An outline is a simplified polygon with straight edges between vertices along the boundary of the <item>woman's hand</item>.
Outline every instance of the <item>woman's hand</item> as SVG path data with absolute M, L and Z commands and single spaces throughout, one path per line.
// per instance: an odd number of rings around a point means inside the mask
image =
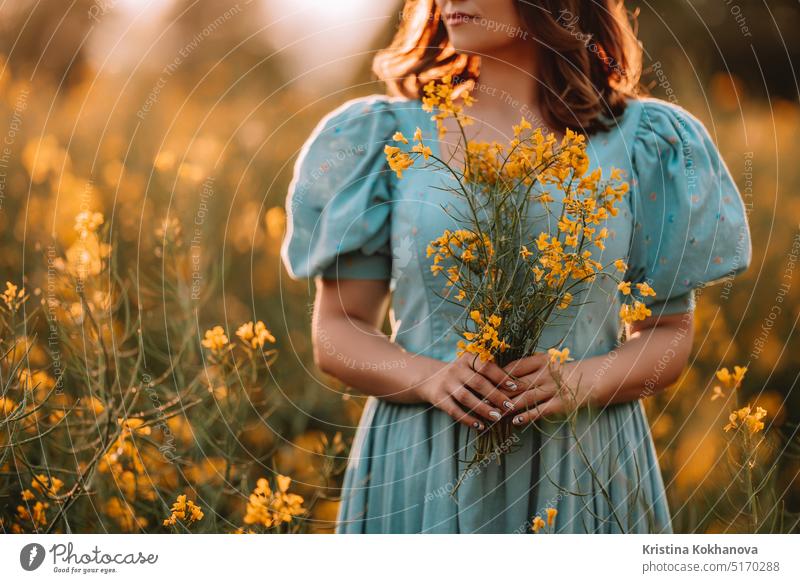
M 521 425 L 535 421 L 541 417 L 562 414 L 584 405 L 598 401 L 598 359 L 592 358 L 560 364 L 551 364 L 549 354 L 538 353 L 513 361 L 503 368 L 506 372 L 515 376 L 520 388 L 523 392 L 511 399 L 514 409 L 521 412 L 513 417 L 512 424 Z
M 540 353 L 513 361 L 504 367 L 505 372 L 517 377 L 522 392 L 511 399 L 517 412 L 512 420 L 515 425 L 522 425 L 550 415 L 562 414 L 580 406 L 604 407 L 611 404 L 629 402 L 647 397 L 664 389 L 677 380 L 687 364 L 693 337 L 693 316 L 691 312 L 652 316 L 632 326 L 630 335 L 624 343 L 609 353 L 557 365 L 557 378 L 553 378 L 548 355 Z
M 519 389 L 517 383 L 500 367 L 492 361 L 483 362 L 473 354 L 464 354 L 452 362 L 442 364 L 442 368 L 431 375 L 427 382 L 420 386 L 419 394 L 422 399 L 440 409 L 457 421 L 467 426 L 482 430 L 487 422 L 491 423 L 500 420 L 504 414 L 513 411 L 515 407 L 508 393 L 516 393 Z

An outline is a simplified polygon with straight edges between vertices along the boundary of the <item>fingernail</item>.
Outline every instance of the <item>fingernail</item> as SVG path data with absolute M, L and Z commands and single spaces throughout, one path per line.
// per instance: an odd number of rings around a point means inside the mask
M 504 400 L 503 405 L 506 409 L 511 410 L 515 407 L 514 406 L 510 401 L 505 401 Z
M 472 426 L 477 429 L 480 430 L 483 428 L 482 424 L 476 421 L 477 422 L 473 422 Z
M 523 421 L 523 416 L 521 415 L 519 415 L 515 417 L 512 422 L 516 425 L 520 425 Z
M 509 388 L 513 390 L 515 390 L 518 388 L 517 384 L 509 380 L 507 380 L 506 382 L 505 380 L 505 385 Z
M 489 416 L 494 419 L 496 420 L 500 420 L 501 418 L 501 414 L 497 411 L 493 410 L 489 412 Z

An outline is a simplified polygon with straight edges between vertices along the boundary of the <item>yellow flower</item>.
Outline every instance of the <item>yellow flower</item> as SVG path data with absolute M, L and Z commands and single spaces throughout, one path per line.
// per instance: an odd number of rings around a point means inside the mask
M 621 307 L 619 315 L 623 322 L 628 323 L 644 320 L 652 314 L 651 310 L 643 303 L 637 300 L 638 301 L 634 301 L 633 305 L 625 304 Z
M 241 325 L 237 330 L 236 335 L 246 343 L 249 344 L 254 337 L 254 323 L 251 321 Z
M 620 292 L 624 295 L 630 295 L 631 291 L 631 284 L 632 283 L 623 281 L 617 287 Z
M 411 150 L 413 152 L 421 154 L 426 161 L 432 154 L 431 148 L 421 143 L 418 143 L 413 146 Z
M 397 147 L 386 145 L 384 151 L 388 163 L 390 167 L 397 175 L 398 179 L 402 178 L 402 172 L 413 165 L 413 159 L 408 154 Z
M 190 525 L 201 520 L 205 516 L 201 508 L 192 501 L 187 499 L 186 495 L 182 494 L 177 497 L 176 501 L 171 508 L 171 513 L 169 517 L 163 521 L 163 526 L 174 526 L 179 521 L 183 521 L 186 525 Z
M 645 282 L 641 283 L 638 283 L 636 286 L 641 296 L 646 297 L 650 296 L 651 297 L 656 297 L 656 292 Z
M 274 343 L 276 339 L 266 327 L 262 320 L 255 323 L 251 321 L 240 326 L 237 330 L 236 335 L 246 344 L 253 348 L 262 348 L 266 342 Z
M 408 141 L 403 134 L 400 131 L 396 131 L 398 132 L 395 132 L 392 138 L 395 141 L 401 142 L 405 144 L 406 144 L 410 143 Z
M 628 267 L 626 263 L 621 259 L 617 259 L 619 260 L 614 261 L 614 265 L 617 270 L 624 273 L 627 269 Z
M 43 474 L 41 474 L 31 481 L 31 487 L 38 492 L 43 493 L 50 497 L 55 497 L 64 484 L 64 482 L 55 476 L 49 477 Z
M 16 409 L 17 405 L 13 400 L 7 397 L 0 397 L 0 416 L 7 417 Z
M 482 361 L 493 361 L 495 358 L 495 354 L 506 351 L 510 346 L 505 340 L 500 338 L 498 330 L 502 322 L 502 318 L 495 314 L 490 315 L 485 323 L 480 313 L 477 309 L 470 312 L 470 318 L 475 322 L 481 326 L 477 333 L 463 331 L 462 336 L 470 343 L 466 343 L 461 340 L 457 342 L 458 349 L 457 353 L 459 356 L 465 353 L 470 353 L 478 355 Z
M 202 346 L 211 350 L 212 352 L 217 353 L 221 352 L 228 344 L 229 340 L 224 330 L 221 326 L 218 325 L 213 328 L 205 332 L 205 337 L 201 342 Z
M 723 427 L 726 432 L 744 427 L 752 436 L 764 429 L 764 424 L 762 420 L 766 417 L 767 411 L 761 407 L 757 407 L 755 412 L 753 412 L 751 406 L 748 405 L 731 413 L 729 417 L 729 423 Z
M 733 379 L 736 385 L 741 384 L 748 369 L 747 367 L 734 366 L 734 370 Z
M 548 233 L 542 231 L 539 235 L 536 241 L 538 249 L 541 251 L 547 250 L 550 246 Z
M 726 368 L 722 368 L 716 372 L 716 377 L 729 388 L 736 388 L 741 384 L 747 371 L 747 367 L 734 366 L 734 372 L 732 373 Z
M 717 378 L 721 381 L 727 384 L 731 381 L 732 377 L 727 367 L 718 370 L 716 373 Z
M 253 342 L 259 347 L 263 347 L 264 343 L 267 342 L 274 343 L 276 340 L 272 333 L 268 330 L 263 322 L 259 321 L 255 323 L 254 337 Z
M 569 356 L 570 352 L 570 348 L 563 348 L 561 351 L 555 348 L 551 348 L 547 351 L 550 357 L 550 362 L 554 364 L 562 364 L 573 359 Z
M 553 508 L 548 508 L 546 509 L 547 517 L 547 525 L 551 527 L 554 525 L 556 517 L 558 513 L 557 509 Z
M 546 526 L 545 521 L 538 515 L 533 518 L 531 530 L 535 533 L 537 533 Z
M 732 374 L 726 366 L 718 370 L 715 374 L 716 378 L 723 383 L 724 387 L 730 390 L 736 390 L 741 384 L 747 371 L 747 367 L 743 367 L 736 365 Z M 714 386 L 712 390 L 713 393 L 711 399 L 713 401 L 726 395 L 722 387 L 718 386 Z
M 13 283 L 6 281 L 6 289 L 2 294 L 2 298 L 5 304 L 12 312 L 17 310 L 27 298 L 24 287 L 21 289 Z
M 762 408 L 758 407 L 756 413 L 750 415 L 745 418 L 745 424 L 749 432 L 752 434 L 758 433 L 764 429 L 765 425 L 762 420 L 766 415 L 766 411 Z
M 245 524 L 251 525 L 256 524 L 269 528 L 291 522 L 295 517 L 305 513 L 306 509 L 302 505 L 304 500 L 301 496 L 287 492 L 291 483 L 291 478 L 278 474 L 276 478 L 277 491 L 273 491 L 265 478 L 260 478 L 253 492 L 249 498 L 244 519 Z
M 23 521 L 30 521 L 34 527 L 39 526 L 45 526 L 47 523 L 46 509 L 50 507 L 48 502 L 37 501 L 31 508 L 32 512 L 24 506 L 20 505 L 16 507 L 18 518 Z
M 528 246 L 523 245 L 521 248 L 520 254 L 523 259 L 527 260 L 527 258 L 533 255 L 533 252 L 529 251 L 527 247 Z
M 515 137 L 519 137 L 525 129 L 529 130 L 533 128 L 532 127 L 525 117 L 522 117 L 519 125 L 514 125 L 513 130 Z
M 455 97 L 456 88 L 453 84 L 453 79 L 451 75 L 445 75 L 439 83 L 434 80 L 427 83 L 423 88 L 422 106 L 424 111 L 432 113 L 437 109 L 431 119 L 436 122 L 441 137 L 447 132 L 442 121 L 449 117 L 455 118 L 463 127 L 473 122 L 463 112 L 463 108 L 471 106 L 474 102 L 468 91 L 463 91 L 460 96 L 460 101 Z
M 558 305 L 559 310 L 560 309 L 565 309 L 571 304 L 573 297 L 571 293 L 567 292 L 566 292 Z

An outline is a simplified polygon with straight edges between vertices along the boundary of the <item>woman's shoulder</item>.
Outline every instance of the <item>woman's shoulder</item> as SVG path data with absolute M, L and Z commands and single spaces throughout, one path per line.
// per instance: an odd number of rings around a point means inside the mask
M 371 94 L 364 96 L 349 99 L 325 115 L 318 124 L 318 128 L 344 122 L 366 122 L 379 118 L 383 120 L 390 118 L 395 118 L 405 111 L 419 109 L 420 101 L 401 97 L 396 97 L 384 94 Z
M 632 126 L 638 138 L 659 137 L 665 137 L 672 143 L 689 140 L 705 138 L 708 132 L 702 121 L 694 114 L 677 102 L 649 96 L 632 96 L 627 101 L 626 115 L 630 115 L 632 119 Z
M 348 100 L 326 114 L 319 120 L 306 140 L 300 154 L 301 158 L 316 154 L 323 155 L 356 148 L 363 153 L 376 148 L 382 150 L 384 145 L 389 142 L 392 135 L 403 126 L 409 109 L 419 109 L 412 100 L 380 94 L 372 94 Z
M 696 116 L 677 103 L 648 97 L 636 99 L 634 107 L 640 109 L 631 156 L 633 175 L 631 183 L 634 227 L 630 260 L 631 278 L 645 278 L 659 294 L 659 300 L 684 297 L 663 309 L 683 311 L 692 303 L 685 300 L 693 289 L 741 272 L 749 265 L 752 254 L 746 212 L 740 193 L 717 147 L 705 127 Z
M 388 279 L 391 257 L 384 252 L 388 243 L 390 203 L 393 184 L 392 174 L 384 157 L 384 148 L 397 128 L 394 111 L 397 100 L 383 95 L 370 95 L 349 100 L 324 116 L 305 143 L 297 159 L 286 205 L 288 226 L 281 253 L 290 275 L 295 278 L 324 274 L 329 277 L 344 277 Z

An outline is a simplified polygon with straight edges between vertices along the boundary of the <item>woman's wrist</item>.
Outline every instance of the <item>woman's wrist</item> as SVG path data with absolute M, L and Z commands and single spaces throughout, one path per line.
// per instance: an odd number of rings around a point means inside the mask
M 409 356 L 410 363 L 409 370 L 412 371 L 408 378 L 409 382 L 408 390 L 410 402 L 423 403 L 430 403 L 429 390 L 435 380 L 436 376 L 446 364 L 442 361 L 418 354 Z
M 589 406 L 595 408 L 602 408 L 609 404 L 611 396 L 614 390 L 610 372 L 613 366 L 613 360 L 609 354 L 587 358 L 572 363 L 572 370 L 565 376 L 564 381 L 568 388 L 573 392 L 579 406 Z

